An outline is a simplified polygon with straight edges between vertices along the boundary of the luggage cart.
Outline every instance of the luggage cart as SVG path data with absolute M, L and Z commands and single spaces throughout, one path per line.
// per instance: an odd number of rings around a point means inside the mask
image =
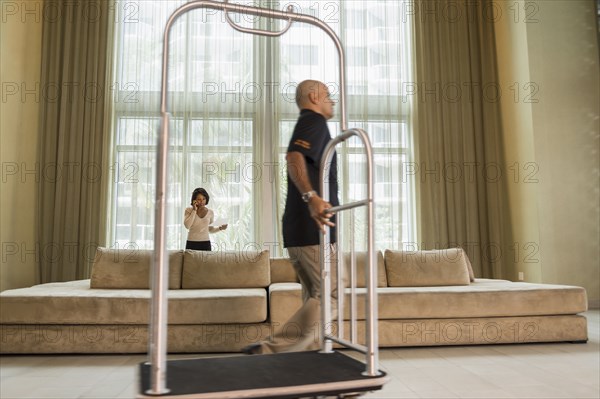
M 288 6 L 287 12 L 210 0 L 200 0 L 187 3 L 175 10 L 166 23 L 163 46 L 161 102 L 161 129 L 158 140 L 157 159 L 157 181 L 155 205 L 155 222 L 149 356 L 149 361 L 139 364 L 139 397 L 198 398 L 288 398 L 329 396 L 346 397 L 381 389 L 388 379 L 385 373 L 378 370 L 377 306 L 373 219 L 373 159 L 371 146 L 367 133 L 359 129 L 347 129 L 345 94 L 345 59 L 343 47 L 335 32 L 324 22 L 309 15 L 295 13 L 292 6 Z M 350 339 L 344 338 L 344 317 L 338 318 L 336 334 L 330 333 L 326 327 L 331 325 L 331 263 L 328 256 L 330 236 L 328 226 L 321 240 L 320 253 L 323 281 L 321 291 L 321 335 L 324 339 L 320 351 L 174 360 L 167 361 L 167 301 L 168 265 L 165 236 L 166 217 L 165 202 L 168 162 L 169 115 L 167 108 L 167 84 L 170 29 L 177 18 L 183 14 L 198 8 L 205 8 L 222 11 L 227 22 L 239 32 L 273 37 L 284 35 L 294 22 L 308 23 L 323 29 L 334 42 L 339 55 L 340 109 L 341 134 L 331 140 L 325 150 L 320 167 L 320 187 L 324 200 L 330 200 L 324 172 L 331 163 L 336 145 L 356 135 L 364 145 L 367 162 L 367 199 L 330 208 L 331 213 L 335 213 L 363 206 L 367 207 L 368 227 L 367 239 L 368 255 L 366 306 L 366 331 L 365 346 L 357 342 L 356 294 L 353 251 L 350 281 Z M 286 27 L 280 31 L 270 31 L 238 26 L 229 16 L 230 12 L 288 21 Z M 365 354 L 365 361 L 360 361 L 332 349 L 334 343 Z M 342 287 L 342 256 L 337 256 L 338 286 Z M 344 295 L 338 296 L 338 308 L 343 315 Z

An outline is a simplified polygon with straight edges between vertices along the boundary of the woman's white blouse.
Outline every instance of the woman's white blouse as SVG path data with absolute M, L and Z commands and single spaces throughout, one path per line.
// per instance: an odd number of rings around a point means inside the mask
M 210 241 L 209 233 L 214 233 L 219 231 L 219 228 L 211 225 L 214 221 L 214 213 L 209 208 L 207 214 L 203 217 L 198 216 L 192 207 L 188 207 L 185 211 L 184 222 L 185 227 L 188 229 L 188 241 Z

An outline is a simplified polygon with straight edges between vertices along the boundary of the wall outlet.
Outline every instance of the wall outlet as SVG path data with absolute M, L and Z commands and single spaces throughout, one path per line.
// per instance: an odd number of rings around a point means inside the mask
M 524 272 L 518 272 L 518 280 L 520 281 L 524 281 Z

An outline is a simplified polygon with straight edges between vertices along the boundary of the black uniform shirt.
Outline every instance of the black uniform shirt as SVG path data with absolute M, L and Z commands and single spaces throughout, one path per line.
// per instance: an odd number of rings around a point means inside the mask
M 303 154 L 310 183 L 314 190 L 321 196 L 319 176 L 319 169 L 324 150 L 331 138 L 325 117 L 320 114 L 310 110 L 302 109 L 295 127 L 288 148 L 288 152 L 299 152 Z M 320 237 L 321 233 L 316 223 L 310 216 L 308 205 L 302 199 L 301 194 L 288 175 L 288 182 L 287 195 L 283 220 L 283 229 L 284 247 L 290 247 L 316 245 L 320 244 Z M 329 174 L 325 181 L 329 186 L 329 203 L 333 206 L 339 205 L 338 195 L 337 166 L 336 154 L 334 153 Z M 336 242 L 336 228 L 331 226 L 331 242 Z M 335 224 L 335 216 L 330 220 Z

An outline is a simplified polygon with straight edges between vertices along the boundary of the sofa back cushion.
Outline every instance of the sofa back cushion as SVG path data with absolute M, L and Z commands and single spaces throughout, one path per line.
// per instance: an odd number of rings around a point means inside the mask
M 278 283 L 299 282 L 297 274 L 291 261 L 287 258 L 270 258 L 270 265 L 271 283 Z
M 357 251 L 355 254 L 356 275 L 357 287 L 366 287 L 366 273 L 367 251 Z M 388 286 L 383 253 L 380 251 L 376 251 L 377 283 L 377 287 L 384 287 Z M 350 283 L 351 253 L 344 253 L 344 262 L 348 287 Z
M 183 257 L 182 289 L 211 289 L 234 288 L 259 288 L 268 287 L 270 283 L 269 256 L 269 251 L 238 251 L 234 252 L 222 251 L 203 251 L 185 250 Z
M 465 252 L 460 248 L 450 248 L 450 249 L 415 251 L 400 251 L 386 250 L 385 255 L 385 263 L 389 287 L 395 287 L 441 286 L 464 285 L 470 284 L 469 262 Z
M 270 260 L 271 276 L 271 283 L 280 283 L 299 282 L 297 274 L 289 258 L 273 258 Z M 356 270 L 356 287 L 366 287 L 366 273 L 365 268 L 367 257 L 366 251 L 360 252 L 355 252 Z M 376 252 L 377 265 L 377 287 L 387 287 L 387 279 L 383 254 L 380 250 Z M 351 264 L 350 253 L 344 253 L 344 262 L 347 284 L 350 284 L 350 268 Z
M 150 282 L 151 270 L 154 254 L 154 250 L 130 249 L 113 249 L 98 247 L 94 259 L 90 280 L 90 288 L 115 289 L 149 289 L 151 284 Z M 182 250 L 168 251 L 169 261 L 169 280 L 168 285 L 169 289 L 180 289 L 181 285 L 183 254 Z

